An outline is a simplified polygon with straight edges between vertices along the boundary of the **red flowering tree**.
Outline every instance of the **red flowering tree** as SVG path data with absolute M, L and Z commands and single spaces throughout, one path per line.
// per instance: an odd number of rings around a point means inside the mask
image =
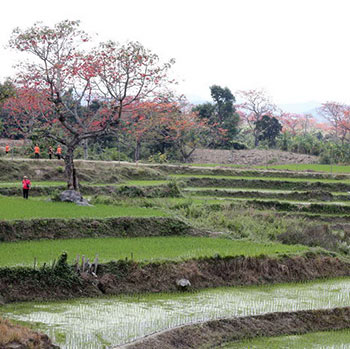
M 207 120 L 198 117 L 198 113 L 192 111 L 192 106 L 190 106 L 186 100 L 181 97 L 179 98 L 164 98 L 142 103 L 136 106 L 131 106 L 129 111 L 123 115 L 122 120 L 124 125 L 123 130 L 132 138 L 135 145 L 135 161 L 139 160 L 141 146 L 142 142 L 146 142 L 171 143 L 181 154 L 183 160 L 186 161 L 197 147 L 204 144 L 204 139 L 203 134 L 209 130 Z
M 347 136 L 349 131 L 347 127 L 343 126 L 348 124 L 349 115 L 349 106 L 341 103 L 335 102 L 327 102 L 322 104 L 320 108 L 318 108 L 319 113 L 330 123 L 332 132 L 336 139 L 339 139 L 343 144 Z
M 139 42 L 132 42 L 121 44 L 113 42 L 101 43 L 97 48 L 87 51 L 81 51 L 84 44 L 89 41 L 88 35 L 79 29 L 79 21 L 63 21 L 51 28 L 38 23 L 26 30 L 14 29 L 9 45 L 16 50 L 28 53 L 32 60 L 28 63 L 22 63 L 19 67 L 19 73 L 16 80 L 18 85 L 21 89 L 33 91 L 46 97 L 51 112 L 46 114 L 46 118 L 39 117 L 37 112 L 24 115 L 37 128 L 42 129 L 44 135 L 66 146 L 65 163 L 65 170 L 68 188 L 78 190 L 78 184 L 74 169 L 73 154 L 77 146 L 86 139 L 100 137 L 110 134 L 120 129 L 120 120 L 125 109 L 137 102 L 144 101 L 155 96 L 171 82 L 168 78 L 168 72 L 174 61 L 161 64 L 157 55 L 145 48 Z
M 17 88 L 11 97 L 7 98 L 3 104 L 3 110 L 7 116 L 4 120 L 4 126 L 7 136 L 17 135 L 22 134 L 25 138 L 33 132 L 34 128 L 38 120 L 42 124 L 47 123 L 50 119 L 52 110 L 47 95 L 43 92 L 39 93 L 36 89 L 26 88 Z

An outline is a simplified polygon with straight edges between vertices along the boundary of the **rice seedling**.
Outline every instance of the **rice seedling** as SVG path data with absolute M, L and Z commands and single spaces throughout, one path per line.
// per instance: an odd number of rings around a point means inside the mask
M 262 337 L 249 340 L 233 342 L 222 346 L 221 348 L 230 349 L 266 349 L 264 348 L 275 349 L 285 348 L 294 349 L 306 348 L 323 349 L 350 349 L 350 330 L 346 328 L 347 330 L 318 332 L 299 335 L 294 335 L 274 337 Z
M 35 257 L 39 265 L 53 261 L 65 250 L 68 254 L 69 258 L 74 261 L 77 255 L 84 255 L 92 260 L 97 253 L 101 262 L 130 258 L 136 261 L 176 260 L 189 259 L 204 257 L 213 257 L 214 255 L 227 256 L 233 256 L 242 255 L 249 256 L 268 255 L 272 256 L 280 254 L 298 254 L 308 250 L 308 247 L 297 245 L 290 246 L 277 243 L 259 243 L 247 241 L 242 241 L 226 239 L 216 239 L 201 237 L 150 237 L 146 238 L 96 238 L 53 240 L 25 241 L 21 242 L 0 243 L 0 266 L 13 266 L 20 265 L 31 266 Z
M 8 197 L 0 196 L 0 220 L 28 219 L 39 218 L 69 218 L 92 217 L 96 218 L 109 217 L 133 216 L 137 217 L 148 216 L 165 216 L 167 215 L 163 210 L 142 207 L 122 206 L 96 205 L 92 207 L 83 207 L 70 203 L 43 201 L 30 199 L 28 200 L 23 200 L 22 198 Z
M 185 324 L 228 317 L 255 315 L 279 311 L 292 311 L 350 306 L 350 278 L 294 284 L 283 284 L 270 286 L 225 288 L 209 289 L 194 293 L 162 294 L 155 294 L 111 297 L 95 299 L 83 299 L 67 301 L 45 302 L 36 302 L 9 304 L 0 308 L 0 314 L 5 317 L 30 324 L 39 330 L 44 329 L 49 336 L 63 348 L 103 348 L 106 344 L 111 345 L 121 344 L 154 332 Z
M 309 170 L 319 172 L 340 173 L 350 173 L 350 166 L 342 165 L 337 165 L 315 164 L 286 164 L 284 165 L 269 165 L 268 168 L 271 169 L 285 170 L 296 171 L 305 171 Z M 259 168 L 263 169 L 267 167 L 265 166 L 255 166 L 255 168 Z
M 212 175 L 208 175 L 186 174 L 175 174 L 170 177 L 176 178 L 180 178 L 184 179 L 189 178 L 206 178 L 223 179 L 227 179 L 248 180 L 246 181 L 253 180 L 275 181 L 292 182 L 311 182 L 332 183 L 350 183 L 350 179 L 327 179 L 321 178 L 323 179 L 313 178 L 304 178 L 282 177 L 276 177 L 242 176 L 234 176 Z

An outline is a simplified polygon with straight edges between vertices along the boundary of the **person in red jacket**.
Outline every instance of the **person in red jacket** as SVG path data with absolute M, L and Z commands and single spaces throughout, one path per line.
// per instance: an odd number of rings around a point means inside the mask
M 7 144 L 5 147 L 6 156 L 8 153 L 9 155 L 10 150 L 10 146 Z
M 31 187 L 31 183 L 27 176 L 24 176 L 22 182 L 23 193 L 23 197 L 24 199 L 28 199 L 29 193 L 29 191 Z

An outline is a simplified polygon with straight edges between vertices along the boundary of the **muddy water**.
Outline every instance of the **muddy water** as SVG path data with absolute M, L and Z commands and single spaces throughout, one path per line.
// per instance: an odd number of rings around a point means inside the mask
M 239 287 L 210 289 L 194 293 L 145 295 L 139 296 L 123 296 L 93 299 L 81 299 L 70 301 L 17 303 L 4 306 L 0 309 L 1 315 L 12 319 L 31 324 L 36 328 L 45 332 L 58 344 L 63 348 L 103 348 L 124 343 L 151 333 L 183 324 L 225 317 L 252 315 L 278 311 L 292 311 L 308 309 L 328 308 L 350 306 L 350 278 L 308 283 L 253 287 Z

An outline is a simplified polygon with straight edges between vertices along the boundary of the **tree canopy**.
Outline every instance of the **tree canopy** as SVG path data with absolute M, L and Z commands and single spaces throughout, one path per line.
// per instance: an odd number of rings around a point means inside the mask
M 210 87 L 213 103 L 209 102 L 197 105 L 194 109 L 202 119 L 207 119 L 212 132 L 208 136 L 208 145 L 211 147 L 230 148 L 233 137 L 237 134 L 238 130 L 239 115 L 237 114 L 234 106 L 235 98 L 228 87 L 223 88 L 218 85 L 214 85 Z

